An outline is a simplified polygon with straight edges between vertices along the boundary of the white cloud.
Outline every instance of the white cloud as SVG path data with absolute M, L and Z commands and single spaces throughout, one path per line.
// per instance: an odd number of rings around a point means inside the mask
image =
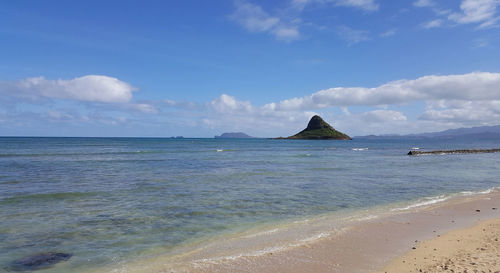
M 42 77 L 29 78 L 12 82 L 0 82 L 0 92 L 15 97 L 36 100 L 42 98 L 53 98 L 92 102 L 115 103 L 123 103 L 132 100 L 132 92 L 136 89 L 128 83 L 124 82 L 112 77 L 97 75 L 89 75 L 68 80 L 59 79 L 57 80 L 49 80 Z
M 229 130 L 234 131 L 244 131 L 256 136 L 277 136 L 285 132 L 285 135 L 292 134 L 295 130 L 299 130 L 316 113 L 311 111 L 277 111 L 271 103 L 260 107 L 252 105 L 249 101 L 241 101 L 232 96 L 224 94 L 208 103 L 206 109 L 200 111 L 201 121 L 201 126 L 222 132 Z
M 416 101 L 449 99 L 460 100 L 491 100 L 500 99 L 500 73 L 476 72 L 467 74 L 439 76 L 436 75 L 426 76 L 413 80 L 402 80 L 390 82 L 374 88 L 356 87 L 337 87 L 318 91 L 311 95 L 300 98 L 293 98 L 282 101 L 274 105 L 275 109 L 288 111 L 295 110 L 317 109 L 335 106 L 366 105 L 373 106 L 387 104 L 399 104 L 408 103 Z
M 139 113 L 145 113 L 139 116 L 144 119 L 148 118 L 152 119 L 151 114 L 160 114 L 153 102 L 132 102 L 132 94 L 136 89 L 130 84 L 111 77 L 99 75 L 89 75 L 68 80 L 62 79 L 52 80 L 42 77 L 30 78 L 13 81 L 6 81 L 0 82 L 0 111 L 4 111 L 17 119 L 27 119 L 26 128 L 32 128 L 34 124 L 50 124 L 57 123 L 63 126 L 78 126 L 83 123 L 87 124 L 120 124 L 123 118 L 117 118 L 118 115 L 132 118 Z M 38 115 L 34 119 L 33 115 Z
M 498 120 L 491 110 L 497 104 L 486 108 L 484 104 L 479 108 L 468 107 L 467 114 L 457 115 L 468 104 L 445 104 L 441 103 L 441 107 L 436 106 L 438 101 L 454 99 L 463 102 L 474 100 L 481 100 L 486 103 L 491 98 L 500 98 L 500 92 L 496 86 L 500 84 L 500 74 L 488 73 L 471 73 L 462 75 L 436 76 L 428 76 L 419 78 L 415 80 L 403 80 L 391 82 L 374 88 L 350 87 L 339 87 L 319 91 L 309 96 L 284 100 L 278 103 L 269 103 L 260 107 L 253 106 L 248 102 L 242 102 L 232 97 L 222 105 L 230 105 L 223 108 L 224 115 L 213 115 L 210 119 L 211 128 L 229 128 L 233 125 L 244 131 L 260 129 L 264 132 L 268 130 L 278 135 L 288 135 L 280 132 L 291 134 L 296 130 L 300 130 L 314 112 L 320 109 L 326 110 L 325 115 L 340 129 L 352 134 L 387 133 L 408 133 L 425 130 L 438 130 L 442 128 L 452 128 L 471 124 L 465 117 L 481 116 L 480 124 L 493 123 Z M 346 106 L 362 105 L 378 108 L 381 104 L 388 108 L 395 104 L 411 103 L 416 101 L 427 101 L 429 105 L 435 100 L 435 107 L 429 107 L 421 116 L 419 120 L 409 120 L 403 112 L 387 109 L 378 109 L 357 113 L 351 113 Z M 328 107 L 340 107 L 342 114 L 329 115 Z M 455 113 L 455 118 L 444 118 L 443 115 L 450 115 Z
M 406 121 L 407 117 L 402 113 L 398 111 L 388 110 L 372 110 L 374 111 L 370 111 L 362 113 L 361 116 L 366 122 L 378 122 L 376 123 L 385 122 Z
M 301 36 L 297 25 L 292 22 L 286 22 L 278 17 L 270 15 L 259 6 L 255 4 L 243 0 L 235 1 L 236 9 L 230 18 L 251 32 L 265 32 L 274 35 L 277 39 L 289 41 L 297 39 Z
M 390 29 L 380 34 L 381 37 L 388 37 L 393 36 L 395 35 L 397 30 L 395 29 Z
M 467 24 L 479 24 L 478 28 L 495 27 L 500 20 L 500 16 L 496 15 L 497 8 L 500 4 L 500 0 L 462 0 L 459 7 L 460 11 L 452 11 L 448 9 L 444 9 L 439 8 L 437 2 L 430 0 L 419 0 L 413 3 L 415 7 L 426 7 L 431 9 L 438 18 L 429 21 L 423 24 L 424 28 L 430 28 L 441 27 L 448 21 L 447 25 L 456 24 L 454 25 Z
M 202 107 L 199 103 L 192 102 L 186 101 L 181 101 L 167 100 L 163 100 L 165 101 L 161 101 L 169 107 L 172 107 L 184 109 L 198 109 Z
M 46 115 L 50 118 L 54 120 L 70 120 L 74 119 L 74 116 L 70 114 L 58 111 L 50 110 L 48 111 L 47 111 Z
M 263 10 L 260 6 L 244 1 L 235 1 L 236 8 L 235 12 L 231 16 L 231 18 L 243 26 L 248 30 L 254 32 L 264 32 L 269 30 L 277 24 L 279 23 L 280 19 L 276 17 L 271 16 Z
M 321 110 L 323 115 L 338 129 L 354 135 L 376 133 L 407 133 L 427 131 L 435 131 L 466 126 L 499 124 L 500 116 L 500 73 L 475 72 L 467 74 L 438 76 L 434 75 L 426 76 L 412 80 L 397 80 L 373 88 L 355 87 L 339 87 L 321 90 L 310 95 L 299 98 L 291 98 L 277 103 L 272 102 L 259 107 L 254 106 L 249 102 L 242 102 L 231 96 L 224 95 L 214 101 L 225 106 L 208 119 L 212 128 L 229 128 L 234 126 L 243 131 L 261 130 L 280 135 L 292 134 L 295 130 L 300 130 L 314 112 Z M 416 119 L 410 120 L 404 112 L 391 109 L 394 105 L 403 104 L 410 104 L 424 101 L 428 107 Z M 363 106 L 364 111 L 352 113 L 347 106 Z M 333 113 L 332 107 L 339 107 L 340 112 Z
M 393 81 L 374 87 L 336 87 L 318 91 L 306 96 L 260 105 L 254 105 L 249 101 L 240 100 L 233 96 L 225 94 L 205 103 L 188 102 L 167 100 L 161 101 L 135 102 L 131 101 L 111 103 L 102 103 L 121 101 L 91 97 L 95 103 L 87 103 L 81 108 L 73 108 L 79 104 L 74 101 L 91 101 L 88 96 L 83 99 L 66 90 L 73 80 L 58 80 L 52 81 L 39 78 L 37 84 L 25 80 L 0 83 L 0 92 L 4 95 L 18 95 L 17 91 L 39 98 L 65 98 L 62 104 L 52 104 L 50 109 L 18 115 L 15 108 L 10 112 L 6 108 L 0 109 L 0 122 L 4 124 L 24 124 L 29 127 L 38 121 L 61 124 L 116 124 L 132 124 L 160 124 L 177 122 L 183 126 L 199 127 L 219 133 L 230 130 L 243 131 L 255 136 L 287 136 L 302 130 L 311 116 L 319 113 L 336 128 L 352 135 L 376 133 L 407 133 L 437 130 L 467 126 L 499 124 L 500 116 L 500 73 L 474 72 L 473 73 L 454 75 L 431 75 L 409 80 L 405 79 Z M 55 91 L 64 93 L 47 93 L 48 86 L 60 88 Z M 141 111 L 143 115 L 135 115 L 134 111 Z M 68 90 L 87 90 L 73 87 Z M 401 108 L 395 105 L 409 105 Z
M 276 39 L 286 41 L 293 41 L 301 38 L 300 26 L 303 25 L 299 14 L 304 10 L 305 7 L 313 3 L 322 4 L 330 4 L 336 6 L 348 7 L 361 9 L 365 11 L 374 11 L 378 10 L 379 6 L 374 0 L 291 0 L 288 6 L 278 10 L 272 14 L 266 11 L 260 6 L 245 0 L 235 0 L 235 11 L 228 17 L 232 20 L 236 22 L 247 30 L 256 33 L 267 33 L 273 35 Z M 340 36 L 351 44 L 366 40 L 367 38 L 366 32 L 352 29 L 345 27 L 341 27 L 338 31 Z M 303 24 L 305 25 L 311 25 L 311 22 Z
M 418 0 L 413 3 L 414 6 L 419 7 L 431 7 L 435 5 L 434 1 L 432 0 Z
M 158 109 L 154 106 L 150 104 L 144 103 L 131 103 L 125 105 L 125 108 L 136 110 L 140 112 L 146 113 L 150 113 L 154 114 L 158 113 Z
M 450 14 L 447 18 L 460 24 L 478 23 L 480 24 L 480 28 L 494 25 L 500 18 L 496 14 L 496 9 L 500 2 L 499 0 L 463 0 L 460 5 L 461 12 L 457 13 Z
M 282 40 L 289 41 L 297 39 L 300 37 L 300 34 L 297 26 L 286 26 L 282 25 L 277 27 L 271 32 L 276 36 L 277 39 Z
M 292 0 L 291 3 L 291 7 L 297 10 L 301 11 L 309 4 L 315 0 Z
M 370 40 L 370 38 L 368 32 L 363 30 L 357 30 L 344 25 L 337 27 L 337 34 L 340 38 L 348 43 L 348 45 L 351 45 L 365 41 Z
M 436 28 L 442 26 L 443 22 L 443 20 L 441 19 L 437 19 L 426 22 L 422 26 L 422 27 L 428 29 L 432 28 Z
M 391 110 L 373 110 L 347 115 L 338 115 L 325 113 L 323 117 L 337 129 L 352 136 L 375 134 L 409 133 L 414 131 L 417 128 L 421 129 L 419 126 L 424 127 L 423 124 L 435 124 L 435 122 L 429 121 L 421 121 L 409 120 L 402 112 Z M 415 126 L 418 122 L 418 126 Z
M 250 102 L 240 101 L 236 100 L 235 97 L 224 94 L 223 93 L 220 97 L 214 100 L 209 103 L 212 109 L 219 113 L 235 113 L 233 112 L 242 113 L 247 113 L 251 111 L 252 111 L 252 106 Z
M 287 136 L 302 130 L 311 116 L 319 113 L 336 128 L 351 135 L 393 133 L 407 133 L 429 131 L 468 126 L 497 124 L 500 119 L 500 73 L 475 72 L 461 75 L 430 75 L 411 80 L 397 80 L 374 87 L 336 87 L 318 91 L 310 95 L 298 98 L 292 98 L 278 102 L 273 102 L 260 106 L 253 105 L 250 101 L 243 101 L 227 94 L 223 94 L 211 101 L 205 103 L 181 102 L 169 100 L 154 102 L 130 102 L 106 104 L 102 98 L 88 110 L 80 109 L 76 111 L 69 107 L 40 112 L 38 117 L 32 118 L 36 113 L 15 117 L 22 125 L 22 119 L 37 119 L 60 124 L 79 124 L 84 123 L 90 126 L 130 124 L 130 122 L 145 122 L 149 124 L 182 121 L 183 126 L 199 127 L 219 133 L 230 130 L 242 131 L 258 136 Z M 404 108 L 394 109 L 395 105 L 412 103 L 424 102 L 427 107 L 416 114 L 414 105 L 409 107 L 412 111 L 409 118 Z M 35 92 L 30 88 L 24 87 L 25 92 L 41 97 L 69 97 L 69 95 L 52 94 L 48 95 L 40 91 Z M 134 120 L 133 111 L 139 111 L 146 114 L 139 116 L 140 120 Z M 31 83 L 27 86 L 43 86 Z M 151 114 L 156 114 L 152 119 Z
M 482 101 L 441 100 L 436 102 L 428 102 L 427 109 L 418 119 L 424 120 L 459 123 L 467 125 L 477 126 L 478 125 L 497 125 L 500 118 L 500 100 Z
M 358 8 L 367 11 L 375 11 L 379 9 L 379 5 L 373 0 L 292 0 L 292 7 L 298 10 L 303 10 L 308 4 L 315 3 L 325 4 L 330 3 L 334 5 L 339 6 Z
M 389 130 L 397 129 L 396 125 L 404 127 L 408 121 L 406 116 L 402 112 L 391 110 L 380 110 L 380 109 L 353 114 L 352 115 L 346 107 L 342 107 L 342 115 L 328 113 L 330 112 L 318 113 L 316 111 L 292 110 L 277 109 L 277 103 L 271 103 L 258 107 L 246 101 L 241 101 L 229 95 L 221 95 L 221 96 L 207 104 L 207 109 L 199 111 L 200 121 L 199 126 L 219 132 L 230 131 L 243 131 L 256 136 L 266 136 L 270 137 L 283 136 L 289 136 L 303 129 L 309 120 L 313 115 L 320 114 L 331 124 L 339 130 L 354 134 L 364 132 L 362 129 L 366 128 L 381 132 L 381 128 L 385 128 Z
M 330 2 L 334 2 L 336 5 L 340 6 L 353 7 L 360 8 L 367 11 L 375 11 L 379 9 L 379 5 L 373 0 L 330 0 Z
M 50 110 L 39 112 L 34 112 L 28 111 L 20 113 L 10 113 L 9 117 L 15 121 L 17 119 L 25 120 L 27 124 L 24 126 L 37 126 L 41 124 L 45 124 L 48 120 L 49 123 L 57 123 L 61 124 L 63 123 L 68 126 L 79 126 L 83 124 L 94 124 L 114 125 L 128 121 L 123 117 L 115 117 L 96 112 L 89 115 L 80 113 L 72 109 L 60 109 L 56 110 Z M 30 118 L 26 119 L 26 116 L 31 116 Z M 55 132 L 44 132 L 50 134 Z

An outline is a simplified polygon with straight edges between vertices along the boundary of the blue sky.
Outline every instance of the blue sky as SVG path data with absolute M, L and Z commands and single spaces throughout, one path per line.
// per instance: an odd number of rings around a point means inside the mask
M 391 1 L 375 0 L 191 1 L 5 1 L 0 7 L 0 135 L 57 136 L 177 136 L 208 137 L 230 131 L 243 131 L 252 135 L 266 137 L 290 135 L 304 128 L 312 115 L 319 114 L 338 129 L 352 135 L 426 132 L 452 128 L 500 124 L 500 0 Z

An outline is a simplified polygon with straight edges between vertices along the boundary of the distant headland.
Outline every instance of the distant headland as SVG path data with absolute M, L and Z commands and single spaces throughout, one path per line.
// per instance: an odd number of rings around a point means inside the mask
M 214 136 L 214 138 L 255 138 L 251 136 L 242 132 L 227 132 L 229 133 L 224 133 L 219 136 Z
M 356 139 L 443 139 L 450 140 L 454 139 L 459 140 L 469 140 L 473 141 L 480 140 L 495 140 L 500 138 L 500 124 L 495 126 L 484 126 L 468 128 L 464 128 L 450 129 L 443 131 L 424 133 L 401 135 L 391 134 L 393 135 L 375 135 L 359 136 L 355 136 Z
M 297 139 L 320 140 L 351 140 L 351 137 L 343 133 L 336 130 L 319 116 L 317 114 L 311 118 L 306 128 L 300 132 L 292 136 L 283 139 Z

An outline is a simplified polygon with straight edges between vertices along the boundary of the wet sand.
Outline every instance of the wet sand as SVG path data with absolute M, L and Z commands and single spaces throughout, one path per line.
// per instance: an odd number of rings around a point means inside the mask
M 333 233 L 309 242 L 304 242 L 288 248 L 264 251 L 258 255 L 240 255 L 228 257 L 200 257 L 193 259 L 189 255 L 174 261 L 157 257 L 139 265 L 128 267 L 120 272 L 289 272 L 390 272 L 427 272 L 453 272 L 440 269 L 432 269 L 447 264 L 447 259 L 452 259 L 447 266 L 455 266 L 457 270 L 467 263 L 485 264 L 485 268 L 493 265 L 492 261 L 500 260 L 498 256 L 500 247 L 495 240 L 500 228 L 500 193 L 496 191 L 492 193 L 453 198 L 444 202 L 395 214 L 390 213 L 374 219 L 364 220 L 345 228 L 341 232 Z M 244 249 L 234 248 L 233 253 L 244 253 Z M 421 243 L 422 241 L 437 238 L 439 242 L 432 241 Z M 418 261 L 407 266 L 408 260 Z M 473 229 L 461 230 L 479 224 Z M 457 239 L 458 234 L 467 240 Z M 380 271 L 388 264 L 390 264 L 385 271 Z M 460 240 L 457 244 L 448 240 Z M 485 222 L 493 219 L 497 220 Z

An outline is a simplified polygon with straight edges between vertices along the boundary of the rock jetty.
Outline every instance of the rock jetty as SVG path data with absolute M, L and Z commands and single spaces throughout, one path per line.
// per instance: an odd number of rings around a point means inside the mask
M 296 134 L 287 138 L 288 139 L 304 139 L 321 140 L 325 139 L 342 140 L 352 140 L 349 136 L 343 133 L 336 130 L 326 122 L 320 117 L 320 116 L 316 115 L 312 117 L 307 126 L 307 128 Z
M 426 151 L 409 151 L 407 155 L 417 155 L 436 154 L 462 154 L 483 153 L 491 153 L 500 152 L 500 149 L 464 149 L 460 150 L 446 150 Z

